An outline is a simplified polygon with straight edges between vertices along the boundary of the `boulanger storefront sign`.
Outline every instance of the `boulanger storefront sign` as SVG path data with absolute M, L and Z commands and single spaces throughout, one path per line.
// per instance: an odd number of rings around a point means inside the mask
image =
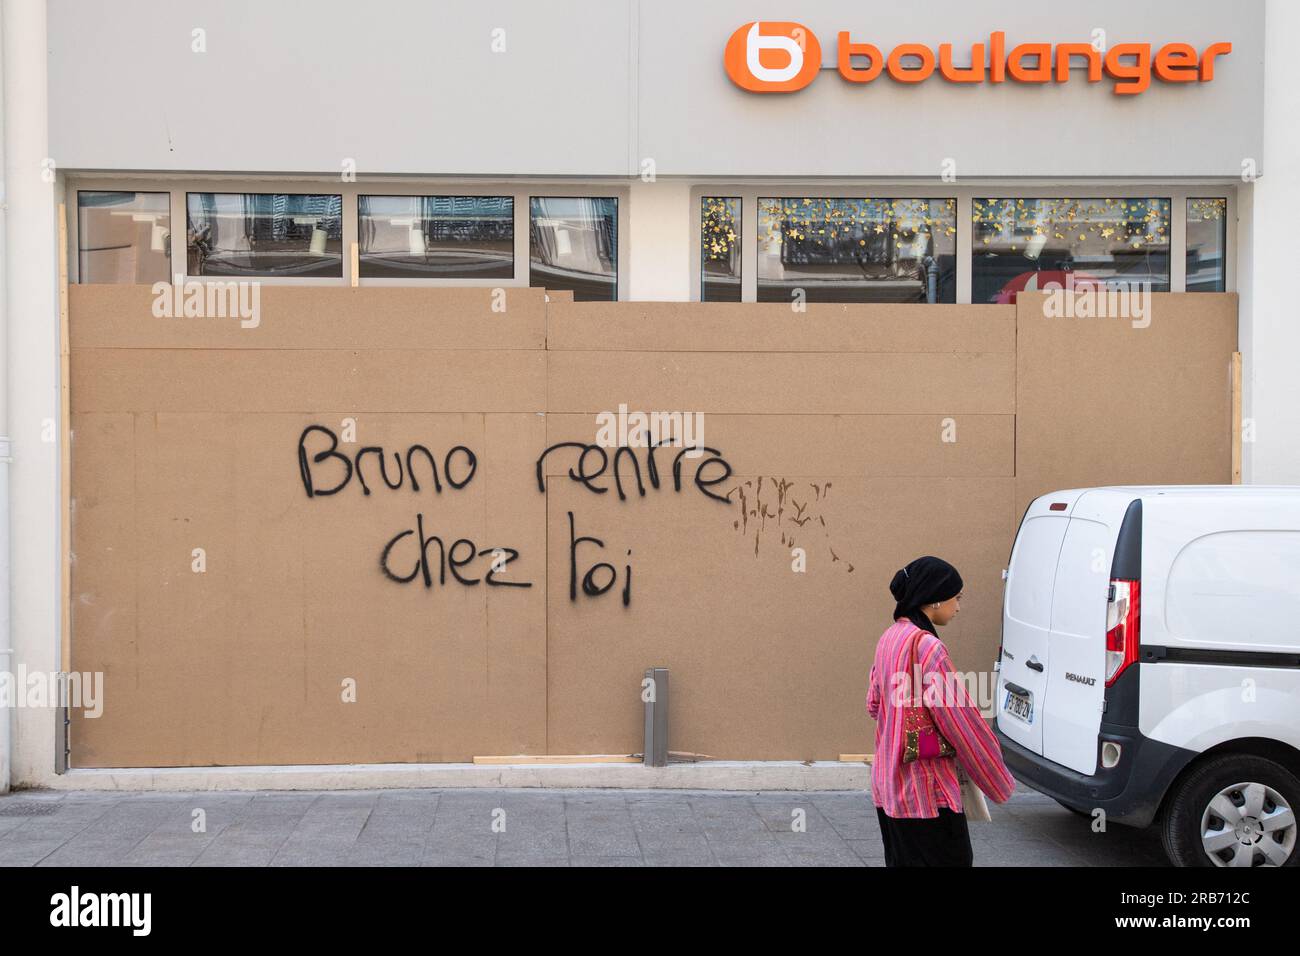
M 885 74 L 898 83 L 918 84 L 937 76 L 949 82 L 969 84 L 1014 82 L 1028 84 L 1068 83 L 1073 63 L 1086 66 L 1088 83 L 1097 83 L 1109 76 L 1116 95 L 1137 95 L 1149 88 L 1153 77 L 1168 84 L 1212 82 L 1217 58 L 1232 52 L 1231 42 L 1213 42 L 1199 52 L 1190 43 L 1170 42 L 1154 50 L 1151 43 L 1126 42 L 1107 47 L 1100 35 L 1091 42 L 1024 42 L 1007 49 L 1005 31 L 992 31 L 988 43 L 971 43 L 969 65 L 956 64 L 953 43 L 941 43 L 936 50 L 922 43 L 901 43 L 886 53 L 870 42 L 853 40 L 849 30 L 837 33 L 837 71 L 846 82 L 869 83 Z M 755 93 L 785 93 L 798 91 L 813 82 L 822 65 L 822 47 L 816 35 L 804 25 L 786 21 L 752 21 L 734 30 L 725 47 L 724 66 L 735 85 Z

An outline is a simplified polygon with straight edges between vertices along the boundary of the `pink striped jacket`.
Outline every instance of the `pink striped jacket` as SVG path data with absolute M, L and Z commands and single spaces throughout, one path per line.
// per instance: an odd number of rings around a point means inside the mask
M 940 807 L 963 812 L 956 763 L 983 792 L 996 803 L 1006 802 L 1016 786 L 1003 760 L 998 742 L 962 682 L 957 680 L 944 642 L 905 619 L 898 619 L 879 639 L 871 672 L 866 711 L 876 721 L 875 752 L 872 761 L 871 788 L 874 803 L 892 818 L 934 818 Z M 902 762 L 904 743 L 903 709 L 914 690 L 915 678 L 910 674 L 901 694 L 895 692 L 907 671 L 913 642 L 919 637 L 915 657 L 921 692 L 939 680 L 935 693 L 944 692 L 938 701 L 925 700 L 935 725 L 956 751 L 956 757 Z

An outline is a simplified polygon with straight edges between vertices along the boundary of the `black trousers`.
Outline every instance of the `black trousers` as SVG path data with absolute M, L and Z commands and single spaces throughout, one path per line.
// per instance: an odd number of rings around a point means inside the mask
M 947 808 L 940 807 L 936 818 L 899 819 L 888 817 L 881 808 L 877 807 L 887 867 L 926 866 L 969 867 L 973 865 L 973 853 L 970 841 L 967 820 L 964 813 L 956 813 Z

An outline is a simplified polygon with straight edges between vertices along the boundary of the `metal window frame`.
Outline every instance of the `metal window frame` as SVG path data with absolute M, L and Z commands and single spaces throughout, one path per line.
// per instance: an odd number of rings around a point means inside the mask
M 343 208 L 348 199 L 339 190 L 320 188 L 315 190 L 211 189 L 188 189 L 180 194 L 184 228 L 182 235 L 186 236 L 184 278 L 200 281 L 237 281 L 262 283 L 277 279 L 293 279 L 310 284 L 325 284 L 347 280 L 349 267 L 349 244 L 346 237 L 348 221 Z M 339 276 L 280 276 L 272 274 L 265 275 L 256 273 L 232 274 L 190 275 L 188 271 L 188 199 L 190 195 L 274 196 L 279 195 L 340 197 L 340 227 Z M 176 240 L 177 230 L 173 224 L 171 251 L 173 266 L 176 262 L 177 246 Z M 173 192 L 172 205 L 174 211 L 176 198 Z M 352 229 L 355 234 L 355 216 Z
M 391 198 L 423 198 L 437 196 L 446 196 L 456 198 L 509 198 L 511 202 L 512 238 L 511 259 L 512 275 L 508 280 L 501 278 L 437 278 L 413 276 L 407 277 L 358 277 L 359 284 L 370 286 L 407 286 L 428 283 L 439 285 L 454 285 L 464 287 L 501 287 L 519 277 L 519 269 L 518 198 L 512 190 L 497 192 L 483 191 L 476 188 L 445 192 L 383 190 L 366 188 L 358 190 L 355 197 L 355 207 L 353 211 L 357 240 L 359 245 L 360 198 L 364 196 Z M 359 251 L 359 256 L 364 256 L 364 252 Z
M 706 190 L 692 200 L 690 204 L 695 218 L 691 231 L 691 253 L 693 261 L 693 301 L 703 301 L 704 266 L 702 229 L 704 224 L 703 203 L 706 198 L 736 201 L 738 205 L 736 213 L 738 238 L 741 244 L 741 253 L 739 262 L 741 286 L 741 302 L 746 301 L 744 297 L 744 284 L 747 273 L 744 240 L 746 224 L 745 209 L 745 202 L 743 197 Z
M 1224 292 L 1236 292 L 1235 271 L 1236 211 L 1233 204 L 1234 197 L 1229 196 L 1225 197 L 1221 192 L 1214 192 L 1209 189 L 1199 190 L 1191 188 L 1175 215 L 1176 224 L 1173 228 L 1178 231 L 1183 251 L 1177 267 L 1181 273 L 1184 291 L 1186 284 L 1187 247 L 1186 240 L 1186 212 L 1188 203 L 1193 199 L 1212 199 L 1227 198 L 1227 204 L 1224 214 L 1224 235 L 1223 239 L 1224 271 Z
M 174 214 L 171 205 L 170 190 L 165 188 L 147 188 L 143 186 L 129 190 L 108 189 L 104 190 L 82 185 L 66 189 L 65 206 L 69 220 L 67 224 L 69 245 L 67 256 L 70 283 L 77 281 L 72 278 L 74 274 L 79 277 L 81 262 L 81 208 L 79 196 L 83 192 L 131 192 L 136 194 L 168 196 L 169 240 L 172 229 L 171 222 Z M 169 245 L 169 260 L 171 261 Z
M 525 287 L 528 283 L 530 196 L 608 196 L 618 198 L 617 296 L 625 302 L 630 287 L 631 191 L 626 180 L 536 178 L 515 180 L 486 177 L 357 177 L 355 181 L 341 182 L 339 177 L 270 177 L 136 173 L 108 176 L 66 171 L 63 191 L 69 210 L 77 210 L 77 192 L 87 190 L 170 193 L 171 263 L 185 262 L 186 192 L 330 193 L 342 195 L 345 262 L 342 277 L 251 277 L 262 283 L 280 285 L 343 286 L 350 284 L 349 245 L 358 238 L 357 197 L 363 194 L 403 196 L 450 195 L 508 195 L 514 198 L 515 274 L 512 279 L 361 278 L 358 285 Z M 1226 198 L 1226 291 L 1237 292 L 1238 182 L 1232 179 L 1075 181 L 1065 182 L 1034 179 L 986 179 L 948 183 L 938 180 L 918 186 L 917 181 L 809 179 L 736 180 L 720 178 L 694 181 L 690 191 L 689 260 L 691 301 L 701 301 L 700 200 L 707 195 L 734 197 L 741 199 L 741 238 L 742 302 L 757 300 L 757 201 L 760 195 L 826 195 L 840 197 L 957 198 L 957 303 L 969 304 L 971 292 L 971 199 L 993 196 L 1012 198 L 1169 198 L 1171 202 L 1170 289 L 1174 292 L 1186 291 L 1186 201 L 1191 198 Z M 79 222 L 74 214 L 68 228 L 69 282 L 79 282 Z
M 170 193 L 172 273 L 197 281 L 238 278 L 270 285 L 295 285 L 345 288 L 350 285 L 350 244 L 358 241 L 358 196 L 363 195 L 407 196 L 458 195 L 512 196 L 514 203 L 514 277 L 507 279 L 404 278 L 358 278 L 358 286 L 468 287 L 527 287 L 529 252 L 529 197 L 536 196 L 611 197 L 617 199 L 617 300 L 627 300 L 629 286 L 630 212 L 630 188 L 623 181 L 532 179 L 509 180 L 485 177 L 358 177 L 353 181 L 341 181 L 338 176 L 280 178 L 227 175 L 190 175 L 155 173 L 137 173 L 106 176 L 71 171 L 65 173 L 64 194 L 68 208 L 75 211 L 78 191 L 120 191 Z M 188 276 L 186 238 L 186 196 L 187 192 L 324 194 L 342 195 L 343 268 L 341 277 L 250 276 L 236 277 Z M 79 283 L 79 228 L 74 216 L 68 230 L 69 283 Z
M 741 199 L 742 227 L 741 281 L 743 302 L 757 302 L 757 202 L 760 196 L 809 196 L 839 198 L 957 198 L 956 303 L 970 305 L 972 284 L 972 246 L 971 207 L 974 198 L 1052 199 L 1057 198 L 1167 198 L 1171 201 L 1170 292 L 1186 291 L 1186 201 L 1191 198 L 1223 198 L 1227 200 L 1225 248 L 1225 290 L 1237 292 L 1237 181 L 1224 179 L 1166 181 L 1118 180 L 1108 183 L 986 179 L 953 183 L 939 181 L 923 184 L 895 181 L 781 179 L 745 181 L 719 179 L 694 183 L 690 192 L 690 283 L 691 301 L 701 301 L 701 201 L 706 197 L 737 197 Z
M 615 238 L 615 301 L 624 301 L 627 297 L 628 280 L 625 253 L 630 241 L 626 226 L 629 214 L 630 193 L 619 195 L 591 190 L 580 185 L 576 188 L 551 187 L 545 190 L 534 189 L 527 191 L 524 204 L 523 268 L 522 285 L 529 285 L 531 281 L 531 199 L 536 198 L 578 199 L 593 198 L 614 198 L 616 203 L 615 215 L 616 231 Z

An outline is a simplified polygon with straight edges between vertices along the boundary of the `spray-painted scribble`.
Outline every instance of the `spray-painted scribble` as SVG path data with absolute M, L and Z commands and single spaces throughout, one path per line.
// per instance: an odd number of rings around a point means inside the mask
M 372 494 L 361 464 L 368 454 L 378 458 L 380 475 L 385 486 L 391 490 L 402 488 L 405 475 L 409 480 L 412 492 L 420 492 L 414 461 L 416 453 L 423 455 L 432 479 L 435 493 L 441 495 L 443 490 L 435 458 L 428 448 L 420 444 L 411 444 L 406 453 L 406 467 L 404 473 L 401 452 L 393 451 L 393 458 L 396 481 L 390 479 L 384 448 L 377 446 L 367 446 L 359 449 L 352 459 L 338 451 L 339 437 L 326 426 L 315 424 L 306 427 L 300 436 L 297 450 L 301 479 L 308 498 L 334 495 L 347 486 L 355 475 L 365 496 Z M 447 451 L 443 459 L 443 476 L 454 489 L 462 489 L 471 481 L 477 471 L 477 458 L 473 450 L 458 444 Z M 319 487 L 312 465 L 319 466 L 332 457 L 342 464 L 342 475 L 337 484 L 327 488 Z M 312 454 L 307 451 L 308 435 L 319 433 L 329 438 L 329 446 Z M 459 480 L 455 474 L 457 470 L 462 474 Z M 458 457 L 463 460 L 456 468 Z
M 610 469 L 610 456 L 602 445 L 573 441 L 564 441 L 552 445 L 544 450 L 536 461 L 535 468 L 539 492 L 546 493 L 544 466 L 547 456 L 560 449 L 579 449 L 575 470 L 571 467 L 567 474 L 570 480 L 581 484 L 594 494 L 605 494 L 609 488 L 593 483 L 609 469 L 612 471 L 614 484 L 620 501 L 627 499 L 618 466 L 625 455 L 632 464 L 639 496 L 646 497 L 646 489 L 637 452 L 633 447 L 621 446 L 615 449 L 612 469 Z M 699 453 L 708 452 L 710 456 L 701 462 L 694 473 L 693 481 L 698 490 L 706 496 L 726 504 L 729 499 L 709 489 L 728 480 L 732 474 L 732 468 L 718 450 L 704 446 Z M 678 494 L 682 491 L 682 458 L 690 456 L 693 448 L 682 448 L 672 459 L 671 469 L 673 490 Z M 660 444 L 652 443 L 647 446 L 647 470 L 652 489 L 660 490 L 660 474 L 655 454 Z M 712 466 L 719 472 L 712 477 L 706 476 L 705 471 Z M 588 465 L 588 456 L 592 457 L 593 463 Z
M 778 533 L 781 546 L 787 550 L 798 545 L 809 550 L 818 545 L 823 545 L 833 564 L 843 564 L 848 573 L 854 572 L 854 563 L 839 555 L 830 542 L 830 533 L 823 510 L 833 485 L 829 480 L 823 484 L 809 482 L 798 485 L 784 478 L 759 477 L 741 482 L 727 493 L 726 498 L 738 507 L 740 516 L 733 521 L 733 528 L 745 536 L 753 535 L 754 554 L 757 558 L 764 540 Z
M 618 572 L 611 563 L 599 562 L 588 569 L 581 579 L 582 593 L 589 597 L 598 597 L 606 592 L 617 582 Z M 579 576 L 578 571 L 577 549 L 580 544 L 591 544 L 601 549 L 605 548 L 605 541 L 591 536 L 577 535 L 574 513 L 570 510 L 567 514 L 569 524 L 570 540 L 569 550 L 570 564 L 570 602 L 577 602 Z M 632 580 L 632 568 L 629 562 L 625 567 L 625 582 L 622 594 L 622 603 L 626 608 L 630 603 Z M 608 575 L 603 586 L 597 579 L 597 571 L 603 571 Z M 626 554 L 630 557 L 632 550 L 628 549 Z

